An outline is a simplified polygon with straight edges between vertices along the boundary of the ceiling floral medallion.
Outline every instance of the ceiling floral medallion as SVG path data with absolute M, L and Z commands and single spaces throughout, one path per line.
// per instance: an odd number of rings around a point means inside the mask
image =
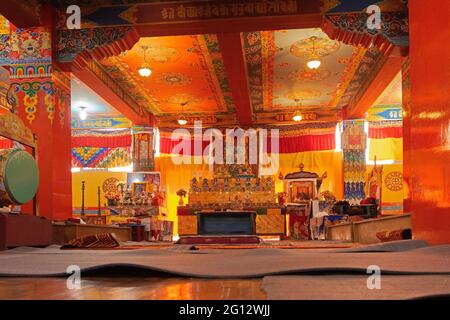
M 337 51 L 340 47 L 340 43 L 325 37 L 316 36 L 314 43 L 314 53 L 321 57 L 327 56 Z M 308 59 L 313 53 L 313 46 L 310 38 L 305 38 L 307 39 L 302 39 L 293 43 L 290 48 L 290 53 L 296 57 Z
M 178 50 L 174 48 L 170 47 L 158 47 L 150 46 L 147 51 L 148 57 L 151 61 L 161 63 L 168 63 L 173 62 L 178 60 L 181 56 Z
M 158 76 L 156 80 L 159 83 L 172 86 L 184 86 L 188 85 L 192 83 L 192 78 L 186 75 L 179 73 L 174 73 L 170 72 L 172 73 L 164 73 Z
M 321 68 L 317 70 L 304 69 L 302 70 L 297 70 L 293 71 L 288 74 L 288 78 L 292 81 L 320 81 L 324 80 L 330 76 L 331 72 L 325 68 Z
M 310 99 L 318 97 L 322 94 L 321 91 L 320 91 L 316 89 L 301 89 L 299 90 L 295 90 L 291 92 L 287 95 L 288 98 L 293 100 L 300 99 Z

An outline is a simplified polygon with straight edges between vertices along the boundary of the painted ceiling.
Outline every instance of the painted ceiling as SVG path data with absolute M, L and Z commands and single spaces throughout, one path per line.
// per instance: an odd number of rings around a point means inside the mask
M 335 109 L 339 100 L 344 93 L 366 49 L 352 47 L 330 39 L 321 29 L 296 29 L 294 30 L 286 30 L 244 33 L 243 37 L 248 74 L 248 81 L 251 92 L 251 104 L 254 112 L 293 109 L 298 109 L 314 111 L 328 109 Z M 305 65 L 314 53 L 318 55 L 322 63 L 319 69 L 311 70 Z M 314 50 L 312 37 L 315 37 Z
M 180 112 L 191 113 L 213 114 L 217 113 L 232 112 L 234 107 L 216 35 L 204 34 L 206 35 L 173 36 L 149 38 L 143 38 L 130 50 L 118 56 L 106 59 L 100 62 L 108 73 L 132 95 L 135 100 L 157 115 L 171 114 Z M 152 70 L 151 76 L 147 78 L 139 76 L 137 71 L 144 62 L 144 52 L 146 61 Z
M 241 33 L 241 40 L 244 57 L 251 108 L 256 122 L 270 124 L 276 123 L 276 114 L 292 112 L 299 110 L 304 113 L 312 113 L 317 116 L 314 120 L 333 121 L 340 119 L 342 108 L 357 98 L 372 79 L 371 75 L 382 55 L 377 48 L 366 49 L 348 45 L 332 40 L 319 28 L 248 32 Z M 132 49 L 119 55 L 99 61 L 102 68 L 139 104 L 161 119 L 173 118 L 182 112 L 191 116 L 220 116 L 236 120 L 236 107 L 234 103 L 217 35 L 213 34 L 173 36 L 141 38 Z M 311 70 L 305 65 L 314 52 L 318 55 L 322 63 L 319 69 Z M 152 71 L 152 75 L 146 79 L 138 74 L 138 69 L 144 62 L 148 63 Z M 316 39 L 313 48 L 312 36 Z
M 382 105 L 381 106 L 402 106 L 402 84 L 401 71 L 397 75 L 385 89 L 383 92 L 375 102 L 374 106 Z

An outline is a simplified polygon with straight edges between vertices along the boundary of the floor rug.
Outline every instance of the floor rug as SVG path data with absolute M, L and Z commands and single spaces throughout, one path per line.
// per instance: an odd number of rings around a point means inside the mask
M 450 245 L 424 247 L 407 251 L 387 252 L 338 252 L 343 249 L 294 250 L 287 250 L 272 248 L 233 250 L 189 250 L 190 245 L 157 250 L 152 249 L 132 250 L 61 250 L 57 247 L 40 249 L 36 248 L 21 248 L 0 252 L 0 275 L 7 276 L 65 276 L 68 266 L 73 265 L 79 266 L 82 271 L 95 270 L 114 267 L 119 268 L 134 268 L 181 276 L 211 278 L 240 278 L 261 277 L 269 275 L 322 273 L 326 274 L 347 273 L 366 275 L 367 266 L 378 265 L 381 269 L 383 274 L 450 274 Z
M 102 233 L 100 234 L 88 235 L 76 238 L 61 246 L 61 250 L 72 249 L 111 249 L 119 247 L 120 245 L 119 241 L 116 238 L 114 234 L 110 233 Z

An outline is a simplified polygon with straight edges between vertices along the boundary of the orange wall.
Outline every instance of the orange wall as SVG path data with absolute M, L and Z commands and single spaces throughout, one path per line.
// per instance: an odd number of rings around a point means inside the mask
M 450 69 L 448 61 L 450 54 L 450 2 L 439 0 L 409 0 L 410 44 L 410 110 L 406 110 L 404 154 L 405 176 L 409 185 L 409 192 L 405 203 L 413 213 L 413 232 L 415 238 L 427 240 L 429 243 L 436 244 L 450 243 L 450 89 Z

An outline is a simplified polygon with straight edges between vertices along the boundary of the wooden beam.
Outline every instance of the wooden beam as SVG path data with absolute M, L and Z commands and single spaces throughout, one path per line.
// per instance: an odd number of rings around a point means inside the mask
M 272 17 L 262 17 L 242 19 L 242 18 L 219 20 L 205 20 L 181 22 L 168 22 L 164 24 L 154 24 L 136 25 L 134 26 L 142 37 L 201 34 L 209 33 L 212 34 L 218 33 L 245 32 L 268 30 L 298 29 L 305 28 L 316 28 L 321 26 L 323 22 L 323 14 L 300 14 L 298 15 Z
M 366 112 L 375 102 L 385 89 L 392 81 L 399 72 L 400 72 L 404 57 L 397 55 L 391 54 L 387 59 L 377 74 L 367 88 L 364 93 L 358 101 L 352 106 L 351 105 L 346 108 L 346 114 L 344 117 L 348 119 L 364 118 Z
M 96 92 L 96 93 L 135 125 L 145 125 L 147 126 L 153 124 L 154 121 L 153 116 L 148 113 L 147 112 L 141 115 L 139 114 L 115 92 L 100 79 L 90 70 L 86 68 L 82 70 L 75 70 L 73 73 L 76 77 Z
M 240 33 L 219 33 L 218 36 L 219 45 L 222 55 L 231 90 L 233 99 L 235 105 L 237 118 L 240 125 L 245 126 L 250 126 L 253 124 L 252 109 L 250 101 L 246 68 Z
M 41 23 L 38 9 L 39 7 L 37 3 L 34 5 L 27 1 L 0 1 L 0 14 L 7 18 L 11 23 L 17 27 L 22 28 L 34 27 L 41 25 Z

